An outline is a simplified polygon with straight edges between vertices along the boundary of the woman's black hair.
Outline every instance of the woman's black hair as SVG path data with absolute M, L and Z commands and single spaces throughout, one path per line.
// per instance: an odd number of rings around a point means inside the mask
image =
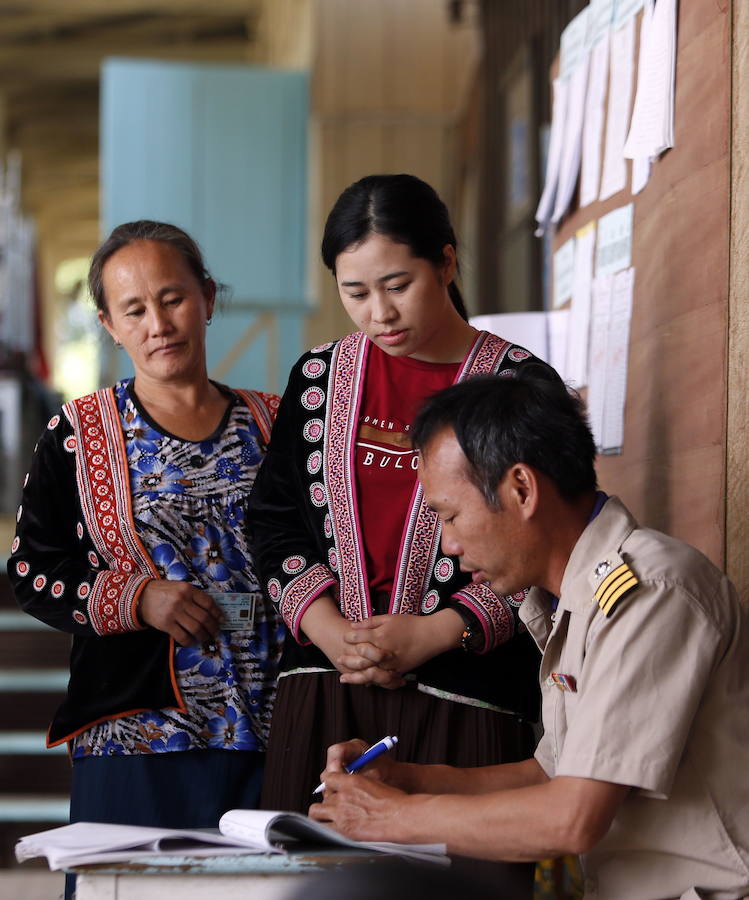
M 443 247 L 448 244 L 457 250 L 457 242 L 447 208 L 431 186 L 415 176 L 407 174 L 366 176 L 345 189 L 334 205 L 326 221 L 321 250 L 324 264 L 335 274 L 335 260 L 344 250 L 365 240 L 372 233 L 380 234 L 396 242 L 408 245 L 413 255 L 440 266 L 444 263 Z M 467 320 L 467 314 L 461 293 L 454 280 L 448 287 L 449 295 L 454 306 L 463 319 Z
M 110 235 L 98 248 L 92 258 L 88 276 L 89 290 L 96 306 L 105 316 L 109 316 L 103 285 L 103 269 L 105 264 L 117 251 L 130 244 L 139 241 L 154 241 L 169 244 L 178 251 L 193 274 L 201 285 L 213 280 L 205 266 L 202 254 L 196 242 L 184 231 L 175 225 L 149 220 L 141 220 L 122 224 L 114 228 Z M 217 285 L 217 290 L 222 290 L 225 286 Z

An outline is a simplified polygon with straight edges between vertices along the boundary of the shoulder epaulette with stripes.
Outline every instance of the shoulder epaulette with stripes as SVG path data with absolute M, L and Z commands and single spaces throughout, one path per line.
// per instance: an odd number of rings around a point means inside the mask
M 640 582 L 627 563 L 622 562 L 610 571 L 601 582 L 595 592 L 594 597 L 605 616 L 610 617 L 623 597 L 630 593 Z

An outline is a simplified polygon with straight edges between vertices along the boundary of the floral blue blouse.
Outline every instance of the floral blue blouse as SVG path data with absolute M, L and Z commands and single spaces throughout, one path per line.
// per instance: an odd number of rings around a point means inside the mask
M 244 525 L 248 499 L 264 450 L 262 438 L 250 411 L 235 394 L 225 389 L 230 405 L 216 432 L 202 442 L 189 442 L 164 432 L 139 405 L 130 381 L 122 381 L 115 390 L 129 464 L 133 513 L 138 534 L 164 579 L 187 581 L 207 591 L 255 594 L 254 626 L 242 630 L 222 631 L 215 643 L 175 648 L 175 672 L 186 710 L 154 710 L 98 723 L 73 739 L 73 756 L 127 755 L 211 748 L 233 750 L 265 750 L 267 740 L 284 629 L 273 607 L 262 598 L 248 548 Z

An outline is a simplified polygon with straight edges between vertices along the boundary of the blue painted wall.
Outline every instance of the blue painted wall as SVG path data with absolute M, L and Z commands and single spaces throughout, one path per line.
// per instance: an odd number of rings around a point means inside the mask
M 267 389 L 283 388 L 290 366 L 302 350 L 303 325 L 307 307 L 306 266 L 308 79 L 306 74 L 238 66 L 192 65 L 112 58 L 104 63 L 102 74 L 101 139 L 102 230 L 106 235 L 118 223 L 143 218 L 174 222 L 198 240 L 213 276 L 231 288 L 231 298 L 215 316 L 208 334 L 209 371 L 215 368 L 258 315 L 269 310 L 279 316 L 277 365 L 268 373 L 269 344 L 265 332 L 221 379 L 233 385 Z M 126 358 L 121 363 L 121 376 L 128 374 Z

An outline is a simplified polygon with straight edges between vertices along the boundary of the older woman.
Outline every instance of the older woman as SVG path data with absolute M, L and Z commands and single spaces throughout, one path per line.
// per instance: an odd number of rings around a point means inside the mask
M 214 826 L 228 806 L 254 806 L 258 798 L 282 633 L 280 619 L 261 595 L 243 529 L 250 491 L 267 442 L 278 399 L 270 394 L 229 389 L 208 379 L 204 336 L 214 308 L 216 288 L 191 237 L 172 225 L 143 221 L 119 226 L 93 256 L 89 279 L 101 324 L 132 361 L 136 376 L 64 405 L 39 440 L 25 484 L 9 570 L 20 606 L 39 619 L 73 635 L 69 690 L 49 729 L 48 746 L 69 742 L 73 763 L 71 819 L 166 826 Z

